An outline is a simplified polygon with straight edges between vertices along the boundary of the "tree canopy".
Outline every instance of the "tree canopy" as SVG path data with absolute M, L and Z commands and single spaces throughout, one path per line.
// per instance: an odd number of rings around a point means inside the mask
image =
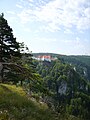
M 20 47 L 19 42 L 17 42 L 15 37 L 14 37 L 12 28 L 9 26 L 7 20 L 5 19 L 3 14 L 1 14 L 0 17 L 0 62 L 4 62 L 7 61 L 7 63 L 9 58 L 10 60 L 11 56 L 19 56 L 20 58 Z
M 21 57 L 20 49 L 20 45 L 19 42 L 17 42 L 15 37 L 14 37 L 12 28 L 9 26 L 7 21 L 4 17 L 4 16 L 3 12 L 0 16 L 0 63 L 2 67 L 1 71 L 0 72 L 0 76 L 3 82 L 4 78 L 4 74 L 5 75 L 4 73 L 8 70 L 7 69 L 4 64 L 10 63 L 10 61 L 13 56 L 16 57 Z
M 37 88 L 37 83 L 39 87 L 40 83 L 41 84 L 39 80 L 41 79 L 40 75 L 36 73 L 32 60 L 32 55 L 28 48 L 23 42 L 21 43 L 17 42 L 15 37 L 14 37 L 12 28 L 9 26 L 7 21 L 4 17 L 4 16 L 3 12 L 0 16 L 0 82 L 9 82 L 11 81 L 16 84 L 16 82 L 17 84 L 20 80 L 22 85 L 23 81 L 28 80 L 28 83 L 31 84 L 32 84 L 32 86 Z M 29 52 L 26 52 L 27 51 Z

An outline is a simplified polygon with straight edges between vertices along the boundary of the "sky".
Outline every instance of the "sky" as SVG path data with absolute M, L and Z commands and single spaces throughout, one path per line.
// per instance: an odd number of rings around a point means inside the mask
M 44 52 L 51 53 L 55 53 L 67 55 L 90 55 L 90 0 L 0 0 L 0 14 L 4 12 L 4 18 L 7 19 L 8 23 L 13 30 L 13 33 L 15 37 L 16 37 L 18 42 L 24 42 L 25 44 L 29 49 L 33 53 Z

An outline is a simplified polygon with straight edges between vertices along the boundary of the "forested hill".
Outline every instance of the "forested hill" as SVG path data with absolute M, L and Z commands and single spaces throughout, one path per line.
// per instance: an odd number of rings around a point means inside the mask
M 81 120 L 89 120 L 90 116 L 90 78 L 90 66 L 86 61 L 90 62 L 88 61 L 89 57 L 83 56 L 68 56 L 53 54 L 47 54 L 43 53 L 45 54 L 34 54 L 37 55 L 36 58 L 41 58 L 39 59 L 33 60 L 36 67 L 37 72 L 40 74 L 43 79 L 43 86 L 48 89 L 51 94 L 53 95 L 49 96 L 48 103 L 52 105 L 50 106 L 54 106 L 54 109 L 58 112 L 62 114 L 64 112 L 81 118 Z M 53 58 L 56 57 L 59 59 L 53 59 L 49 56 L 52 55 Z M 47 60 L 50 59 L 51 59 L 51 61 Z
M 63 59 L 68 62 L 74 62 L 72 63 L 77 62 L 82 62 L 82 64 L 86 64 L 86 65 L 90 66 L 90 56 L 84 55 L 66 55 L 53 53 L 33 53 L 34 56 L 45 55 L 50 55 L 50 56 L 59 58 Z
M 49 55 L 52 57 L 56 57 L 64 63 L 68 63 L 74 65 L 75 66 L 75 70 L 76 68 L 78 72 L 83 76 L 90 81 L 90 56 L 82 55 L 66 55 L 51 53 L 33 53 L 33 56 L 38 57 L 36 56 Z
M 40 55 L 35 53 L 33 57 L 31 53 L 30 54 L 28 48 L 24 43 L 20 43 L 16 41 L 16 37 L 14 37 L 12 29 L 8 24 L 7 20 L 4 17 L 4 16 L 3 12 L 0 16 L 0 49 L 0 103 L 0 120 L 55 120 L 90 120 L 90 67 L 89 60 L 84 57 L 83 60 L 81 57 L 71 56 L 67 56 L 55 54 L 48 53 L 48 54 L 45 53 Z M 38 57 L 35 57 L 36 54 Z

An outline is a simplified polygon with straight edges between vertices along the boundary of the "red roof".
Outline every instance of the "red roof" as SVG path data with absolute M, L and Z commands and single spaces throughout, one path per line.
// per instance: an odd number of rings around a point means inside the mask
M 44 58 L 51 59 L 51 56 L 47 56 L 45 55 L 43 56 L 38 56 L 38 58 Z

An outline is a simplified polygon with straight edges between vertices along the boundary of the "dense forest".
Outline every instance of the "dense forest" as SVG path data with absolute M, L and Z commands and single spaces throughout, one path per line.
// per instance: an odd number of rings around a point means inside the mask
M 90 118 L 90 56 L 69 56 L 54 54 L 47 53 L 32 54 L 24 43 L 21 43 L 17 42 L 16 38 L 14 37 L 12 28 L 9 26 L 7 21 L 4 17 L 4 16 L 3 12 L 0 16 L 0 120 L 21 120 L 19 119 L 26 120 L 71 120 L 69 119 L 76 120 L 89 120 Z M 45 61 L 43 61 L 35 59 L 33 58 L 39 55 L 48 55 L 58 58 L 50 61 L 43 60 Z
M 85 119 L 89 119 L 90 118 L 89 114 L 90 114 L 90 77 L 90 63 L 89 65 L 90 60 L 90 56 L 67 56 L 55 54 L 45 53 L 36 53 L 35 56 L 46 55 L 52 55 L 53 57 L 57 57 L 58 59 L 54 61 L 49 62 L 47 61 L 34 61 L 34 64 L 35 62 L 37 72 L 42 76 L 43 80 L 43 84 L 52 94 L 52 99 L 50 99 L 49 103 L 52 102 L 51 107 L 53 104 L 56 110 L 56 111 L 64 113 L 62 112 L 65 112 L 71 114 L 75 116 L 78 116 Z
M 74 68 L 84 77 L 88 80 L 90 81 L 90 56 L 80 55 L 74 56 L 76 55 L 64 55 L 52 53 L 34 53 L 32 54 L 36 57 L 40 55 L 50 55 L 52 57 L 56 57 L 63 63 L 67 63 L 72 65 L 77 68 Z

